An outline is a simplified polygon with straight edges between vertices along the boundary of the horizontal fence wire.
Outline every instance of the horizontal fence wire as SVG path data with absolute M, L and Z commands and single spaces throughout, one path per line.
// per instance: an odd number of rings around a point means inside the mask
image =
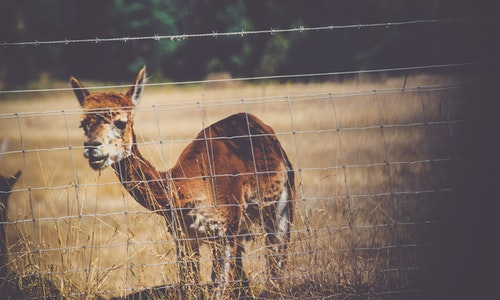
M 411 66 L 405 67 L 350 71 L 345 71 L 299 74 L 264 76 L 259 76 L 239 78 L 233 78 L 215 79 L 188 81 L 176 82 L 145 83 L 145 86 L 177 86 L 195 84 L 208 84 L 215 83 L 238 82 L 246 82 L 268 80 L 299 79 L 310 78 L 317 78 L 330 76 L 349 75 L 374 74 L 386 72 L 388 73 L 395 72 L 428 71 L 443 69 L 450 69 L 471 66 L 484 66 L 486 62 L 463 62 L 465 63 L 444 64 L 421 66 Z M 74 89 L 69 87 L 67 88 L 29 89 L 9 90 L 0 90 L 0 94 L 19 94 L 28 93 L 51 92 L 71 91 Z M 85 88 L 89 90 L 114 89 L 125 88 L 130 86 L 130 84 L 124 85 L 109 85 L 89 86 Z M 350 91 L 349 93 L 365 93 L 368 91 Z M 196 105 L 192 103 L 189 105 Z M 405 87 L 401 87 L 403 90 Z M 446 89 L 448 87 L 442 87 Z
M 464 95 L 474 84 L 465 80 L 451 82 L 370 88 L 326 92 L 205 100 L 191 100 L 167 103 L 141 104 L 133 108 L 137 120 L 135 126 L 146 137 L 136 143 L 139 148 L 147 149 L 158 165 L 168 169 L 179 152 L 189 143 L 200 129 L 218 119 L 226 112 L 244 111 L 256 114 L 267 122 L 276 123 L 275 131 L 291 158 L 297 179 L 297 217 L 291 232 L 293 243 L 288 254 L 290 267 L 284 278 L 290 285 L 318 280 L 335 285 L 356 278 L 374 290 L 369 292 L 360 287 L 358 295 L 377 295 L 381 297 L 421 293 L 424 289 L 416 278 L 427 275 L 428 265 L 425 255 L 440 244 L 431 232 L 440 226 L 439 207 L 450 197 L 454 188 L 447 178 L 452 166 L 460 159 L 453 150 L 453 144 L 461 129 L 470 122 L 462 106 L 469 101 Z M 173 239 L 167 232 L 164 222 L 155 213 L 139 206 L 128 196 L 112 173 L 90 171 L 83 157 L 83 133 L 79 126 L 82 109 L 51 109 L 44 111 L 0 113 L 0 125 L 9 129 L 11 145 L 0 155 L 0 159 L 12 169 L 19 163 L 23 172 L 21 181 L 12 188 L 9 220 L 0 224 L 21 232 L 21 238 L 15 237 L 10 245 L 10 257 L 17 257 L 22 265 L 22 256 L 38 266 L 41 273 L 85 286 L 100 278 L 103 283 L 93 287 L 100 295 L 122 295 L 155 286 L 176 286 L 175 261 L 172 250 Z M 263 263 L 264 249 L 258 242 L 262 233 L 242 233 L 241 238 L 254 238 L 247 247 L 244 263 L 257 285 L 265 279 Z M 317 76 L 374 73 L 390 71 L 418 71 L 464 67 L 471 64 L 455 64 L 359 72 L 325 73 L 293 76 Z M 36 129 L 37 124 L 50 123 L 48 131 L 60 130 L 63 134 L 44 142 Z M 175 121 L 188 118 L 198 125 L 189 127 L 189 134 L 170 135 L 162 130 L 184 129 Z M 63 92 L 70 89 L 2 91 L 6 93 L 40 93 Z M 80 298 L 86 296 L 85 287 L 68 292 L 73 297 Z M 211 265 L 211 257 L 202 255 L 201 262 Z M 219 174 L 212 177 L 240 176 L 245 174 Z M 284 78 L 288 77 L 258 77 L 247 80 Z M 115 88 L 125 86 L 100 86 L 89 89 Z M 153 274 L 162 274 L 161 278 L 151 279 Z M 342 288 L 331 288 L 342 294 Z M 64 93 L 65 98 L 74 96 L 69 93 Z

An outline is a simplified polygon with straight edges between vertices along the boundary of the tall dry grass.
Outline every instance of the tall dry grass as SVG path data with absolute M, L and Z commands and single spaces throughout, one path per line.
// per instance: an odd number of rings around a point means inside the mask
M 453 186 L 449 176 L 455 157 L 454 141 L 467 123 L 455 121 L 467 119 L 467 99 L 461 89 L 386 93 L 341 94 L 352 91 L 370 91 L 383 89 L 457 83 L 456 77 L 424 74 L 415 74 L 408 77 L 359 77 L 321 83 L 231 83 L 221 86 L 204 85 L 147 87 L 135 116 L 135 128 L 142 153 L 160 169 L 166 169 L 174 164 L 181 151 L 202 128 L 230 114 L 242 111 L 254 113 L 275 129 L 296 170 L 297 186 L 297 208 L 286 275 L 279 294 L 266 294 L 265 286 L 266 272 L 262 237 L 247 243 L 243 262 L 255 296 L 295 298 L 382 298 L 420 296 L 426 293 L 433 275 L 441 212 Z M 161 217 L 142 208 L 123 190 L 112 170 L 93 172 L 82 155 L 83 131 L 79 128 L 80 114 L 78 104 L 71 91 L 26 94 L 2 101 L 0 112 L 0 138 L 10 140 L 10 147 L 2 157 L 2 172 L 9 173 L 22 168 L 23 175 L 11 196 L 10 222 L 6 224 L 10 249 L 10 268 L 21 274 L 38 273 L 54 282 L 63 295 L 76 299 L 120 297 L 157 286 L 173 286 L 178 282 L 172 240 Z M 201 256 L 204 282 L 209 282 L 211 259 L 207 248 Z

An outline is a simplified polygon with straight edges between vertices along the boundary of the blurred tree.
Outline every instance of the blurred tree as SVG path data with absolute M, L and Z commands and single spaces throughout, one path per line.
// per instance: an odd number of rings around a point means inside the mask
M 491 56 L 495 50 L 479 46 L 489 39 L 481 29 L 482 23 L 442 23 L 436 24 L 424 24 L 324 31 L 198 38 L 171 40 L 166 39 L 119 42 L 71 43 L 67 45 L 15 46 L 0 47 L 0 82 L 4 89 L 23 85 L 43 73 L 65 80 L 70 74 L 97 80 L 118 81 L 129 80 L 142 65 L 146 65 L 154 80 L 163 80 L 165 76 L 175 80 L 201 79 L 211 72 L 228 72 L 235 76 L 251 76 L 334 71 L 468 61 L 474 61 L 476 57 Z M 77 1 L 39 0 L 1 0 L 0 19 L 0 42 L 154 36 L 218 32 L 230 32 L 338 25 L 394 22 L 412 20 L 457 18 L 489 15 L 493 12 L 471 0 L 432 0 L 410 1 L 388 0 L 371 1 L 355 0 L 321 0 L 310 2 L 299 0 L 278 1 L 210 0 L 145 0 L 141 1 L 123 0 L 104 1 L 98 0 Z
M 3 0 L 2 7 L 0 10 L 0 28 L 2 28 L 0 41 L 10 42 L 37 41 L 56 39 L 65 34 L 65 29 L 66 15 L 63 11 L 67 8 L 66 4 L 58 5 L 60 1 L 52 0 L 27 1 Z M 59 61 L 61 54 L 61 48 L 56 46 L 54 47 L 37 47 L 27 46 L 25 47 L 18 46 L 14 47 L 5 47 L 0 50 L 0 78 L 7 88 L 18 87 L 38 77 L 41 72 L 61 73 L 63 66 Z
M 241 74 L 241 70 L 244 66 L 250 52 L 253 47 L 245 37 L 219 37 L 217 38 L 203 38 L 186 40 L 171 59 L 166 62 L 165 69 L 173 71 L 170 75 L 177 79 L 197 79 L 205 77 L 208 73 L 217 72 L 229 72 L 233 74 Z M 217 1 L 202 0 L 189 2 L 186 6 L 187 11 L 189 11 L 190 15 L 181 26 L 183 33 L 208 33 L 212 32 L 216 33 L 246 31 L 253 29 L 251 22 L 246 16 L 245 1 L 241 0 L 225 0 Z
M 178 34 L 177 25 L 188 13 L 179 5 L 180 1 L 170 0 L 148 0 L 144 1 L 116 0 L 109 2 L 103 6 L 102 1 L 96 0 L 75 3 L 73 13 L 75 17 L 72 23 L 73 32 L 77 37 L 86 38 L 133 37 L 171 35 Z M 84 77 L 90 77 L 102 80 L 126 80 L 146 63 L 150 73 L 162 76 L 162 65 L 164 60 L 175 52 L 181 43 L 162 39 L 160 40 L 149 40 L 108 43 L 84 44 L 75 44 L 70 47 L 66 59 L 66 63 L 72 71 Z M 97 11 L 95 7 L 101 7 Z

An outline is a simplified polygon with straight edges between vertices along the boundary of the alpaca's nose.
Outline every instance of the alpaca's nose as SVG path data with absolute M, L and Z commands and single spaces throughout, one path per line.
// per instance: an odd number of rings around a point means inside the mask
M 88 141 L 84 142 L 84 157 L 86 158 L 95 157 L 99 157 L 103 155 L 102 150 L 101 152 L 100 148 L 102 145 L 101 141 L 93 140 L 92 141 Z

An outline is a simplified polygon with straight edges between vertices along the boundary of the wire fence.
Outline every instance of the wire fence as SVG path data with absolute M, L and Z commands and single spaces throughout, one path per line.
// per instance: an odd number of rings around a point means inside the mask
M 448 174 L 457 159 L 453 145 L 468 120 L 463 107 L 470 100 L 463 96 L 472 84 L 463 81 L 439 82 L 441 76 L 415 75 L 415 79 L 434 83 L 400 86 L 404 78 L 394 77 L 382 88 L 379 82 L 373 83 L 376 88 L 354 89 L 367 83 L 325 83 L 311 88 L 332 88 L 330 92 L 165 103 L 164 91 L 152 90 L 135 110 L 136 130 L 143 139 L 137 144 L 160 169 L 168 169 L 181 151 L 203 127 L 234 112 L 243 111 L 255 114 L 271 125 L 291 158 L 298 181 L 296 220 L 292 229 L 292 247 L 289 255 L 290 265 L 285 279 L 293 286 L 320 279 L 331 284 L 324 295 L 346 293 L 340 287 L 353 278 L 360 280 L 353 293 L 379 296 L 422 292 L 425 287 L 418 284 L 420 276 L 427 276 L 428 256 L 439 243 L 432 231 L 439 227 L 439 208 L 453 190 Z M 58 278 L 74 288 L 70 293 L 71 297 L 83 297 L 89 294 L 113 296 L 136 292 L 153 286 L 174 285 L 176 281 L 172 240 L 162 219 L 139 205 L 125 192 L 112 172 L 92 172 L 83 157 L 83 134 L 78 127 L 82 109 L 71 108 L 33 112 L 1 113 L 0 121 L 4 136 L 11 142 L 1 158 L 5 170 L 22 170 L 23 174 L 18 184 L 13 188 L 9 208 L 10 220 L 2 224 L 7 228 L 11 261 L 22 270 L 35 266 L 38 271 L 49 278 Z M 265 280 L 262 259 L 265 251 L 258 239 L 247 246 L 244 263 L 257 287 Z M 57 97 L 73 98 L 68 90 Z M 212 258 L 204 256 L 201 263 L 209 264 Z M 349 86 L 346 91 L 335 91 L 339 86 Z
M 450 204 L 455 187 L 453 167 L 461 158 L 457 149 L 469 124 L 470 93 L 476 86 L 467 74 L 477 63 L 461 63 L 347 72 L 332 72 L 174 83 L 148 84 L 140 104 L 134 109 L 137 144 L 143 154 L 159 169 L 168 170 L 182 151 L 203 128 L 233 113 L 245 112 L 254 114 L 272 127 L 291 160 L 297 180 L 296 215 L 291 231 L 292 239 L 280 297 L 288 298 L 341 298 L 353 296 L 384 298 L 426 295 L 430 282 L 436 279 L 436 250 L 440 245 L 443 211 Z M 160 298 L 177 285 L 179 278 L 174 242 L 162 217 L 142 207 L 125 191 L 112 171 L 93 172 L 83 157 L 83 130 L 79 128 L 82 112 L 70 88 L 0 91 L 1 95 L 16 95 L 13 100 L 4 100 L 0 114 L 1 139 L 8 141 L 8 146 L 0 155 L 3 176 L 21 170 L 22 174 L 10 192 L 8 219 L 0 221 L 8 251 L 8 268 L 18 274 L 26 286 L 39 286 L 37 298 L 66 296 L 72 298 L 123 297 L 140 294 Z M 416 21 L 238 32 L 52 41 L 4 42 L 4 47 L 78 43 L 197 38 L 239 35 L 398 26 L 451 21 L 447 20 L 414 20 Z M 277 295 L 265 295 L 267 274 L 262 232 L 243 233 L 254 239 L 245 243 L 243 264 L 255 294 L 270 299 Z M 209 282 L 212 259 L 208 248 L 201 252 L 203 282 Z M 333 76 L 321 83 L 279 84 L 274 79 L 315 78 Z M 125 89 L 122 85 L 88 87 L 92 90 Z

